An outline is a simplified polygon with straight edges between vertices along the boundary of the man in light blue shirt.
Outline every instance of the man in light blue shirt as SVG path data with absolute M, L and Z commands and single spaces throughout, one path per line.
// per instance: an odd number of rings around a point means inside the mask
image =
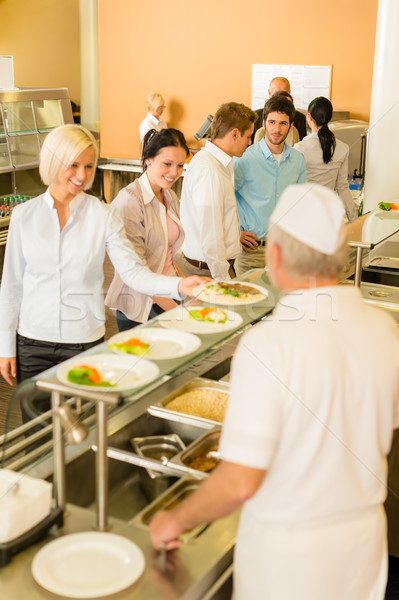
M 306 170 L 304 160 L 300 153 L 287 145 L 285 141 L 293 124 L 295 109 L 289 99 L 283 96 L 274 96 L 265 103 L 263 114 L 263 125 L 265 129 L 265 138 L 258 143 L 248 148 L 242 157 L 234 160 L 235 191 L 242 233 L 240 242 L 248 247 L 245 253 L 238 257 L 235 262 L 235 269 L 238 276 L 252 268 L 264 267 L 265 263 L 264 253 L 265 239 L 268 228 L 269 218 L 275 207 L 284 189 L 291 184 L 302 183 L 306 182 Z

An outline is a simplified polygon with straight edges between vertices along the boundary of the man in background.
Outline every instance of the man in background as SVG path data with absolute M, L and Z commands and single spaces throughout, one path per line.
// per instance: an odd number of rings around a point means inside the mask
M 386 518 L 383 504 L 387 493 L 387 457 L 392 441 L 393 430 L 399 426 L 399 338 L 395 321 L 386 313 L 365 303 L 357 287 L 339 285 L 339 276 L 347 260 L 347 245 L 342 202 L 333 191 L 315 184 L 287 187 L 272 216 L 267 249 L 270 280 L 284 293 L 270 318 L 254 326 L 243 335 L 232 363 L 230 394 L 219 449 L 223 460 L 195 492 L 173 509 L 158 513 L 150 523 L 151 540 L 156 549 L 163 543 L 167 551 L 179 547 L 181 532 L 225 516 L 243 505 L 234 557 L 233 590 L 235 600 L 384 600 L 387 575 L 387 543 Z
M 269 85 L 268 93 L 269 99 L 277 92 L 283 91 L 288 93 L 291 97 L 291 88 L 289 80 L 286 78 L 281 76 L 277 76 L 272 79 Z M 306 118 L 305 114 L 299 111 L 295 110 L 294 125 L 298 131 L 299 137 L 301 141 L 307 134 L 307 127 Z M 255 111 L 258 116 L 257 122 L 255 123 L 254 134 L 255 135 L 256 131 L 262 126 L 262 115 L 263 109 L 258 109 Z M 252 141 L 254 141 L 254 137 L 253 137 Z
M 241 158 L 236 159 L 234 163 L 236 199 L 242 232 L 241 237 L 243 245 L 246 249 L 237 259 L 235 263 L 236 274 L 239 276 L 249 269 L 265 267 L 265 256 L 264 249 L 270 216 L 277 203 L 284 189 L 291 184 L 302 183 L 306 181 L 306 170 L 303 156 L 296 150 L 288 146 L 285 142 L 293 123 L 295 111 L 293 104 L 288 98 L 282 95 L 275 95 L 266 102 L 263 112 L 263 126 L 265 130 L 265 137 L 258 143 L 250 147 Z
M 234 190 L 234 181 L 233 158 L 242 156 L 251 141 L 256 114 L 246 106 L 233 102 L 222 105 L 215 114 L 211 128 L 211 140 L 206 141 L 205 147 L 198 152 L 190 162 L 183 180 L 180 215 L 185 234 L 185 240 L 182 246 L 182 255 L 176 258 L 176 264 L 184 274 L 198 274 L 211 277 L 217 280 L 227 280 L 234 276 L 232 265 L 241 252 L 240 239 L 240 226 Z
M 296 143 L 300 142 L 299 132 L 293 124 L 285 141 L 288 146 L 294 147 Z M 265 135 L 265 130 L 263 126 L 258 128 L 255 134 L 254 141 L 253 143 L 258 143 Z M 275 96 L 279 95 L 287 97 L 293 104 L 293 99 L 291 95 L 287 92 L 283 91 L 278 91 L 273 95 Z

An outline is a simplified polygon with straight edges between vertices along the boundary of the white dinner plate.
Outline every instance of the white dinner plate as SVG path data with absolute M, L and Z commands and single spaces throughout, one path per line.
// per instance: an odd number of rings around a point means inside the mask
M 53 540 L 40 549 L 34 558 L 32 564 L 32 574 L 37 583 L 50 592 L 71 598 L 90 598 L 106 596 L 124 589 L 134 583 L 143 573 L 145 566 L 145 559 L 142 551 L 134 542 L 121 536 L 105 532 L 86 532 L 67 535 Z
M 148 327 L 139 329 L 135 328 L 117 334 L 110 338 L 107 345 L 114 344 L 122 344 L 132 338 L 137 338 L 143 342 L 150 345 L 148 350 L 145 355 L 148 358 L 157 360 L 177 358 L 191 353 L 198 349 L 201 344 L 201 339 L 190 333 L 183 331 L 172 331 L 154 327 L 152 328 Z M 126 356 L 126 353 L 121 350 L 110 348 L 112 351 Z
M 237 281 L 230 281 L 228 282 L 213 282 L 205 284 L 202 284 L 196 287 L 193 292 L 195 297 L 200 300 L 207 303 L 235 307 L 259 302 L 263 300 L 268 296 L 268 292 L 264 287 L 251 283 Z M 218 283 L 226 283 L 233 284 L 237 283 L 250 288 L 259 293 L 255 295 L 248 295 L 240 297 L 233 296 L 229 294 L 219 293 L 214 289 Z
M 242 318 L 240 314 L 233 311 L 225 310 L 224 311 L 227 315 L 227 319 L 225 323 L 219 323 L 203 321 L 198 321 L 190 318 L 189 311 L 194 309 L 201 309 L 205 307 L 201 305 L 202 306 L 179 306 L 158 316 L 157 318 L 160 323 L 166 327 L 201 334 L 208 334 L 226 331 L 239 327 L 242 322 Z
M 76 357 L 60 364 L 56 373 L 59 380 L 63 383 L 70 386 L 81 389 L 105 392 L 116 392 L 128 390 L 139 387 L 151 381 L 156 378 L 159 372 L 158 366 L 154 363 L 139 356 L 114 354 L 115 353 L 105 353 L 101 354 L 95 354 L 82 357 Z M 108 387 L 85 385 L 70 382 L 66 377 L 70 369 L 79 367 L 79 366 L 86 365 L 97 369 L 103 378 L 114 385 Z

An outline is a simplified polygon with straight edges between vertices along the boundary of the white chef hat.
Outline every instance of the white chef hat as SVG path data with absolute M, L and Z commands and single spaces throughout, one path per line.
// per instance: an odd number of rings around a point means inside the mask
M 306 245 L 324 254 L 330 255 L 334 254 L 342 242 L 342 230 L 344 215 L 344 208 L 342 202 L 336 193 L 326 187 L 312 183 L 289 185 L 283 192 L 270 218 L 269 230 L 274 224 Z

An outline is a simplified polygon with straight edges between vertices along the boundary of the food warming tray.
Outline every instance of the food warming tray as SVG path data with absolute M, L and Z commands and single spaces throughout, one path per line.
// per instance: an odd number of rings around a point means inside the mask
M 203 460 L 207 459 L 216 466 L 219 461 L 218 452 L 221 433 L 222 429 L 218 427 L 207 432 L 197 440 L 192 443 L 185 449 L 170 460 L 171 464 L 181 464 L 189 468 L 198 469 L 198 468 L 191 463 L 196 460 Z M 204 472 L 210 472 L 213 467 L 209 469 L 199 469 Z
M 156 499 L 131 520 L 129 523 L 148 529 L 150 522 L 156 513 L 161 510 L 169 510 L 175 507 L 191 494 L 198 488 L 200 481 L 188 477 L 184 477 L 171 486 L 169 489 Z M 184 532 L 179 538 L 184 542 L 196 537 L 208 526 L 205 524 Z
M 152 405 L 148 407 L 148 413 L 154 416 L 178 422 L 182 424 L 202 426 L 206 429 L 211 429 L 222 424 L 217 421 L 190 414 L 172 410 L 167 408 L 166 405 L 178 396 L 191 391 L 200 389 L 209 390 L 215 390 L 229 393 L 230 386 L 228 382 L 216 381 L 209 379 L 199 377 L 194 379 L 189 383 L 185 385 L 163 398 L 162 402 Z

